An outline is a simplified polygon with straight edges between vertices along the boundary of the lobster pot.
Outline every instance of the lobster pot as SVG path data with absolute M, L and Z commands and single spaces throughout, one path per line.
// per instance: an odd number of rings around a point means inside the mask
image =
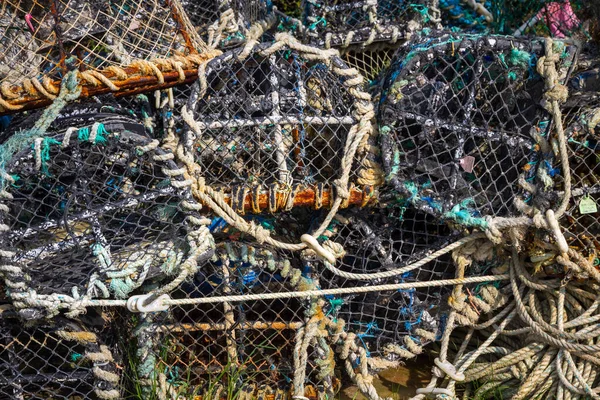
M 334 266 L 344 272 L 359 274 L 356 278 L 340 276 L 319 264 L 321 288 L 351 287 L 428 281 L 454 278 L 454 268 L 449 255 L 435 259 L 418 268 L 413 268 L 394 276 L 372 279 L 373 274 L 401 268 L 424 258 L 433 252 L 458 239 L 457 234 L 431 216 L 412 208 L 408 206 L 372 209 L 367 212 L 346 211 L 337 215 L 329 231 L 331 235 L 329 240 L 343 246 L 345 254 Z M 448 286 L 427 288 L 413 288 L 389 291 L 374 291 L 362 294 L 327 296 L 327 310 L 333 318 L 342 318 L 346 323 L 346 331 L 355 333 L 367 351 L 374 356 L 385 355 L 386 348 L 391 344 L 403 347 L 409 335 L 418 345 L 424 345 L 439 333 L 441 320 L 446 311 L 444 307 L 449 291 Z M 423 338 L 419 334 L 424 330 L 430 334 Z
M 3 251 L 2 263 L 12 269 L 5 276 L 10 298 L 18 303 L 23 317 L 36 318 L 43 316 L 44 306 L 28 308 L 30 298 L 35 295 L 40 299 L 59 299 L 62 307 L 82 296 L 89 298 L 127 298 L 135 290 L 150 281 L 156 282 L 179 273 L 181 264 L 191 257 L 190 241 L 196 228 L 185 219 L 194 215 L 194 202 L 185 186 L 176 184 L 184 180 L 181 175 L 168 172 L 177 169 L 169 154 L 157 147 L 157 143 L 147 137 L 143 124 L 133 118 L 97 105 L 87 106 L 80 105 L 67 109 L 58 117 L 44 137 L 35 137 L 36 129 L 27 129 L 29 121 L 24 121 L 20 130 L 3 143 L 3 194 L 2 223 L 4 227 L 0 240 Z M 194 262 L 201 262 L 202 256 L 200 251 L 193 256 Z
M 173 390 L 180 396 L 188 397 L 193 394 L 224 398 L 235 393 L 248 393 L 255 396 L 262 392 L 287 398 L 295 371 L 293 361 L 296 332 L 306 322 L 306 299 L 285 299 L 213 302 L 204 304 L 191 304 L 172 307 L 167 314 L 158 314 L 143 322 L 138 331 L 138 354 L 146 355 L 141 364 L 145 365 L 147 359 L 155 363 L 154 375 L 138 377 L 152 381 L 161 378 L 155 374 L 165 371 Z M 309 276 L 302 261 L 297 255 L 254 243 L 225 239 L 218 241 L 213 259 L 199 270 L 193 279 L 172 293 L 173 298 L 196 300 L 218 296 L 254 295 L 293 291 L 306 287 Z M 307 376 L 315 391 L 319 382 L 313 372 Z M 309 356 L 307 371 L 316 369 L 315 359 Z
M 378 111 L 384 168 L 390 178 L 390 182 L 401 198 L 406 199 L 417 208 L 433 215 L 468 226 L 483 226 L 481 217 L 509 215 L 514 212 L 513 197 L 522 192 L 519 177 L 534 183 L 540 168 L 552 179 L 560 162 L 554 156 L 540 153 L 540 143 L 546 141 L 552 120 L 540 104 L 544 91 L 544 79 L 535 72 L 537 59 L 544 54 L 543 43 L 496 36 L 481 37 L 445 35 L 436 39 L 414 43 L 410 52 L 399 52 L 384 82 Z M 563 80 L 575 49 L 556 41 L 554 50 L 562 56 L 557 68 Z
M 0 360 L 2 364 L 0 386 L 0 397 L 8 399 L 46 399 L 50 398 L 73 399 L 96 399 L 119 398 L 121 393 L 117 388 L 120 381 L 120 375 L 115 363 L 111 349 L 102 343 L 96 334 L 85 330 L 75 323 L 62 320 L 27 328 L 23 327 L 17 318 L 5 310 L 0 321 Z
M 60 83 L 68 71 L 77 68 L 80 84 L 85 87 L 81 96 L 120 90 L 128 90 L 167 84 L 192 79 L 196 65 L 207 58 L 200 55 L 209 49 L 196 32 L 178 0 L 172 1 L 153 0 L 136 3 L 126 0 L 114 1 L 109 4 L 88 0 L 67 0 L 53 1 L 37 0 L 19 1 L 7 0 L 0 5 L 0 62 L 1 112 L 10 112 L 46 105 L 59 94 Z
M 205 184 L 231 198 L 232 207 L 242 214 L 248 210 L 257 213 L 266 210 L 273 212 L 298 206 L 326 207 L 332 205 L 335 195 L 333 191 L 334 181 L 343 178 L 343 165 L 347 165 L 349 197 L 345 205 L 360 205 L 369 200 L 375 186 L 381 183 L 377 161 L 369 150 L 369 144 L 375 144 L 372 132 L 364 133 L 353 158 L 348 146 L 359 137 L 353 134 L 360 128 L 370 128 L 370 118 L 359 113 L 371 105 L 367 101 L 356 98 L 360 85 L 349 90 L 350 84 L 357 84 L 357 75 L 347 75 L 348 68 L 336 55 L 311 48 L 309 53 L 304 52 L 299 44 L 293 40 L 293 48 L 279 42 L 262 44 L 249 53 L 240 49 L 225 54 L 208 63 L 205 72 L 191 95 L 187 107 L 194 121 L 187 118 L 188 126 L 186 144 L 197 165 L 201 166 Z

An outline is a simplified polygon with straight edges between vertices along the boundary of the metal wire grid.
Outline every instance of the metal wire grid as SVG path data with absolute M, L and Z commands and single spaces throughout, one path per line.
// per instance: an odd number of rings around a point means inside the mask
M 290 299 L 216 304 L 203 307 L 187 306 L 173 308 L 168 315 L 155 316 L 150 320 L 142 321 L 144 333 L 140 347 L 151 347 L 143 352 L 156 363 L 155 371 L 167 371 L 179 395 L 188 396 L 192 394 L 215 396 L 237 396 L 240 391 L 255 394 L 262 386 L 281 391 L 280 396 L 287 398 L 294 372 L 293 359 L 296 331 L 306 322 L 306 300 Z M 294 290 L 303 285 L 302 281 L 310 277 L 309 267 L 297 256 L 261 245 L 224 238 L 217 240 L 215 256 L 193 279 L 172 294 L 176 298 L 189 298 L 233 294 L 268 293 Z M 311 374 L 315 390 L 319 382 L 315 374 Z M 308 369 L 317 368 L 313 361 Z
M 6 201 L 7 211 L 1 222 L 10 228 L 1 237 L 2 248 L 14 254 L 3 256 L 3 262 L 18 269 L 5 276 L 10 297 L 21 305 L 20 315 L 28 319 L 38 319 L 45 313 L 26 301 L 33 291 L 40 297 L 60 295 L 76 297 L 83 294 L 104 297 L 126 298 L 134 290 L 142 285 L 177 273 L 177 266 L 186 258 L 188 225 L 185 219 L 191 214 L 181 208 L 182 201 L 193 201 L 184 190 L 172 188 L 170 182 L 181 178 L 165 175 L 162 168 L 173 168 L 173 161 L 157 161 L 155 157 L 166 154 L 162 149 L 143 149 L 152 141 L 146 135 L 144 126 L 134 118 L 111 112 L 111 107 L 96 105 L 67 111 L 57 122 L 52 133 L 25 146 L 6 162 L 5 189 L 12 198 Z M 61 273 L 66 267 L 69 271 L 68 277 Z
M 216 58 L 207 64 L 204 76 L 194 88 L 187 106 L 192 111 L 195 122 L 192 149 L 195 161 L 203 167 L 205 183 L 230 194 L 235 204 L 234 208 L 242 213 L 250 208 L 254 211 L 268 207 L 273 211 L 285 204 L 281 189 L 291 191 L 293 204 L 325 206 L 331 204 L 333 180 L 339 177 L 339 171 L 349 129 L 358 122 L 355 117 L 355 101 L 344 85 L 345 77 L 334 72 L 335 68 L 348 69 L 339 58 L 333 57 L 333 68 L 303 55 L 295 50 L 283 49 L 268 57 L 261 56 L 259 51 L 272 45 L 266 44 L 254 50 L 245 60 L 238 60 L 239 49 Z M 356 187 L 349 200 L 351 204 L 361 204 L 374 183 L 361 178 L 361 161 L 370 155 L 359 152 L 349 179 Z
M 401 53 L 390 69 L 383 86 L 378 113 L 385 170 L 391 177 L 390 185 L 420 209 L 434 215 L 467 224 L 478 224 L 472 217 L 509 215 L 512 211 L 513 198 L 520 192 L 518 181 L 521 174 L 525 173 L 526 179 L 534 179 L 539 164 L 544 165 L 552 176 L 557 172 L 552 168 L 553 159 L 538 162 L 535 131 L 544 136 L 550 122 L 547 114 L 539 104 L 543 93 L 543 82 L 533 67 L 542 50 L 536 42 L 510 40 L 500 37 L 448 36 L 413 44 L 406 54 Z M 570 65 L 575 49 L 563 46 L 562 61 Z

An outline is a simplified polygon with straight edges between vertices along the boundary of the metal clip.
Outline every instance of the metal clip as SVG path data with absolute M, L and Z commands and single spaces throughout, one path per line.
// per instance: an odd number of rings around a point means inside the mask
M 127 301 L 127 307 L 130 312 L 137 312 L 141 313 L 165 311 L 169 309 L 169 305 L 164 303 L 166 300 L 170 300 L 170 296 L 168 294 L 164 294 L 154 299 L 147 304 L 145 303 L 154 295 L 147 294 L 145 295 L 137 295 L 130 297 Z

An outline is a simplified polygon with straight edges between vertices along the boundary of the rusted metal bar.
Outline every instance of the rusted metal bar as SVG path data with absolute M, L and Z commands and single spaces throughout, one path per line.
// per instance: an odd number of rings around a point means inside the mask
M 158 325 L 156 328 L 156 332 L 163 332 L 176 333 L 200 331 L 224 331 L 228 328 L 229 324 L 223 323 L 190 323 L 174 324 Z M 304 322 L 286 322 L 276 321 L 270 322 L 254 321 L 239 324 L 235 326 L 235 330 L 265 330 L 269 329 L 276 330 L 296 330 L 304 325 Z
M 83 85 L 80 98 L 83 98 L 110 93 L 114 93 L 118 97 L 164 89 L 181 84 L 194 82 L 197 78 L 197 69 L 184 69 L 185 76 L 185 80 L 180 81 L 178 71 L 163 72 L 164 83 L 159 85 L 157 76 L 151 75 L 134 76 L 125 80 L 117 81 L 112 81 L 120 90 L 117 92 L 112 92 L 110 88 L 103 86 L 99 86 Z M 22 105 L 23 107 L 16 111 L 4 110 L 0 111 L 0 115 L 6 115 L 18 112 L 45 107 L 51 104 L 53 100 L 43 97 L 35 97 L 28 95 L 9 101 L 13 105 Z M 131 68 L 124 69 L 129 75 L 138 72 Z M 15 87 L 11 90 L 16 93 L 20 92 L 20 87 Z M 110 73 L 104 74 L 110 79 Z M 61 83 L 57 82 L 55 84 L 57 86 Z
M 350 196 L 348 205 L 359 206 L 366 206 L 376 201 L 376 195 L 375 190 L 371 187 L 364 187 L 362 190 L 354 188 L 350 191 Z M 299 191 L 294 198 L 294 207 L 314 207 L 317 203 L 317 193 L 314 188 L 308 187 Z M 322 207 L 331 207 L 333 198 L 332 194 L 333 190 L 330 188 L 324 188 L 322 195 Z M 258 203 L 261 210 L 268 210 L 270 193 L 267 191 L 260 191 Z M 279 206 L 279 209 L 283 208 L 286 200 L 286 195 L 282 192 L 275 192 L 276 202 Z M 248 193 L 244 200 L 244 210 L 248 211 L 252 210 L 252 193 Z M 225 199 L 231 205 L 231 197 L 226 194 Z
M 199 62 L 208 60 L 220 54 L 220 51 L 215 50 L 204 53 L 195 54 L 187 59 L 181 59 L 188 64 L 183 67 L 184 79 L 180 79 L 178 70 L 162 70 L 161 65 L 156 66 L 162 73 L 165 83 L 159 83 L 158 77 L 154 75 L 149 75 L 136 66 L 127 66 L 121 68 L 128 78 L 120 81 L 114 71 L 108 70 L 99 71 L 115 85 L 120 90 L 114 92 L 108 87 L 103 84 L 94 86 L 86 82 L 81 82 L 82 90 L 80 98 L 84 98 L 113 92 L 117 96 L 123 96 L 163 89 L 186 83 L 190 83 L 196 80 L 198 70 L 195 66 Z M 0 107 L 0 116 L 47 106 L 53 101 L 40 94 L 36 95 L 27 92 L 23 84 L 10 87 L 10 92 L 19 97 L 4 100 L 14 106 L 23 106 L 17 110 L 5 110 Z M 55 80 L 48 84 L 58 90 L 61 82 Z

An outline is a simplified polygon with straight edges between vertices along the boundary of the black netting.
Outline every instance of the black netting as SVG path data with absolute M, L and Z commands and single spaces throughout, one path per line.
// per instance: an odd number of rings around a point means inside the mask
M 190 69 L 203 58 L 199 53 L 211 51 L 194 29 L 179 1 L 154 0 L 135 3 L 129 0 L 113 1 L 108 4 L 93 1 L 71 0 L 56 1 L 4 1 L 0 6 L 0 82 L 2 86 L 0 100 L 1 112 L 11 112 L 45 105 L 58 96 L 63 78 L 70 75 L 69 86 L 87 86 L 80 97 L 90 96 L 90 92 L 105 92 L 123 89 L 136 89 L 149 83 L 141 77 L 155 76 L 159 82 L 172 79 L 161 72 L 176 71 L 178 79 L 183 68 Z M 66 72 L 78 69 L 79 82 L 74 82 L 73 75 Z
M 176 189 L 169 183 L 183 178 L 166 176 L 164 169 L 176 167 L 172 161 L 158 159 L 166 153 L 161 149 L 144 149 L 151 143 L 142 124 L 131 117 L 113 112 L 111 107 L 91 106 L 64 112 L 56 121 L 47 136 L 35 140 L 28 146 L 15 142 L 15 137 L 10 137 L 4 145 L 22 147 L 5 164 L 5 189 L 10 197 L 5 203 L 8 211 L 2 221 L 10 229 L 2 234 L 2 248 L 14 253 L 4 261 L 21 270 L 7 276 L 7 282 L 21 282 L 23 286 L 15 287 L 9 293 L 15 300 L 29 289 L 42 296 L 65 295 L 81 295 L 124 298 L 145 282 L 177 273 L 177 267 L 187 252 L 185 213 L 180 205 L 186 198 L 185 190 Z M 31 318 L 38 314 L 31 309 L 25 314 Z M 68 277 L 61 273 L 66 269 L 70 270 Z
M 322 61 L 312 61 L 310 55 L 284 48 L 267 57 L 257 50 L 241 59 L 239 50 L 228 53 L 209 62 L 199 84 L 195 86 L 186 108 L 193 111 L 194 122 L 190 126 L 193 136 L 189 144 L 195 161 L 202 166 L 205 183 L 232 195 L 235 209 L 251 208 L 255 211 L 269 207 L 271 211 L 295 204 L 320 206 L 331 204 L 333 180 L 340 178 L 340 170 L 351 128 L 359 122 L 355 117 L 358 99 L 354 98 L 345 85 L 350 78 L 335 70 L 348 70 L 339 57 L 333 57 L 329 65 Z M 367 151 L 361 146 L 350 174 L 350 182 L 358 187 L 370 182 L 361 178 L 362 164 L 358 161 L 367 157 Z M 350 202 L 362 201 L 357 194 Z M 263 45 L 262 49 L 269 50 L 270 45 Z M 245 200 L 252 195 L 252 204 Z M 371 142 L 367 136 L 363 143 Z
M 367 211 L 348 211 L 337 215 L 329 231 L 330 240 L 343 246 L 345 254 L 335 266 L 345 272 L 364 274 L 364 286 L 437 280 L 453 278 L 452 262 L 448 256 L 434 260 L 421 267 L 387 278 L 371 279 L 368 275 L 404 267 L 421 259 L 457 239 L 458 233 L 437 222 L 433 217 L 416 210 L 407 204 Z M 435 335 L 439 333 L 446 313 L 444 300 L 449 288 L 429 288 L 419 289 L 411 288 L 388 291 L 325 297 L 328 301 L 327 309 L 333 318 L 343 318 L 347 325 L 346 329 L 357 334 L 362 345 L 373 355 L 383 355 L 386 346 L 391 343 L 403 345 L 408 337 L 421 345 L 428 342 L 414 331 L 425 330 Z M 320 278 L 321 288 L 355 287 L 357 280 L 338 276 L 324 269 Z
M 597 44 L 586 39 L 598 32 L 591 5 L 580 1 L 304 1 L 295 19 L 282 14 L 273 26 L 270 0 L 113 2 L 103 6 L 90 1 L 9 1 L 0 7 L 0 44 L 6 48 L 5 65 L 0 66 L 0 115 L 50 105 L 41 112 L 23 111 L 0 122 L 0 398 L 14 399 L 288 399 L 331 400 L 353 383 L 372 400 L 384 394 L 373 374 L 409 359 L 436 363 L 435 375 L 447 375 L 424 391 L 487 398 L 494 389 L 508 387 L 497 398 L 551 398 L 557 389 L 582 397 L 584 385 L 574 372 L 578 367 L 591 388 L 596 382 L 593 355 L 597 315 L 598 250 L 600 80 Z M 559 122 L 564 126 L 570 169 L 565 168 Z M 559 380 L 559 357 L 576 359 L 563 362 L 566 380 Z M 452 332 L 449 349 L 434 343 Z M 489 347 L 463 364 L 490 337 Z M 516 355 L 508 366 L 489 364 Z
M 539 42 L 518 41 L 501 37 L 449 36 L 413 44 L 407 53 L 401 53 L 385 79 L 379 107 L 379 119 L 384 165 L 392 186 L 418 208 L 432 214 L 467 224 L 478 224 L 481 216 L 502 216 L 511 214 L 513 197 L 519 193 L 518 177 L 524 172 L 526 179 L 535 179 L 537 165 L 549 162 L 550 175 L 556 174 L 552 160 L 543 160 L 535 139 L 537 133 L 544 136 L 551 123 L 549 116 L 540 104 L 544 90 L 544 80 L 535 71 L 536 60 L 543 54 L 543 48 Z M 562 46 L 561 58 L 567 67 L 571 64 L 573 49 Z
M 120 393 L 115 388 L 119 382 L 120 374 L 116 366 L 111 350 L 93 333 L 83 329 L 75 323 L 61 320 L 25 329 L 16 317 L 5 311 L 0 322 L 0 397 L 8 399 L 47 399 L 51 398 L 74 399 L 103 399 L 105 394 L 113 392 Z M 103 379 L 110 374 L 117 381 L 110 382 Z M 101 376 L 93 371 L 97 369 L 106 374 Z

